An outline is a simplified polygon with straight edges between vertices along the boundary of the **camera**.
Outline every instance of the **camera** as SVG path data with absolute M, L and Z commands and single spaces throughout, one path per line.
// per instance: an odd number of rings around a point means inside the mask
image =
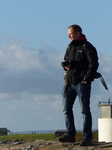
M 71 60 L 66 60 L 68 61 L 61 62 L 61 66 L 64 67 L 68 65 L 73 65 L 74 62 Z

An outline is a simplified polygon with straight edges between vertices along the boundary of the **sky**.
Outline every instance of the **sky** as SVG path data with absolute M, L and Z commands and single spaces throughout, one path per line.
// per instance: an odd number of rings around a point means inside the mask
M 12 132 L 27 131 L 50 130 L 65 129 L 65 125 L 64 116 L 62 108 L 62 91 L 64 84 L 64 78 L 63 80 L 64 71 L 61 65 L 67 46 L 70 42 L 68 35 L 68 25 L 77 24 L 81 26 L 83 32 L 86 36 L 87 40 L 95 46 L 97 50 L 99 58 L 99 66 L 98 70 L 103 76 L 109 89 L 108 91 L 104 89 L 99 78 L 92 83 L 91 100 L 91 109 L 93 121 L 93 129 L 98 129 L 98 119 L 100 116 L 100 108 L 97 106 L 99 102 L 107 102 L 109 97 L 111 102 L 112 90 L 112 77 L 111 79 L 112 71 L 112 52 L 111 48 L 112 32 L 112 16 L 111 18 L 112 11 L 111 0 L 106 1 L 104 0 L 96 0 L 92 1 L 86 0 L 71 0 L 67 1 L 63 0 L 55 0 L 57 1 L 50 0 L 44 1 L 46 0 L 0 0 L 0 72 L 0 128 L 6 127 L 8 129 Z M 79 102 L 77 97 L 73 107 L 76 129 L 81 131 L 82 127 L 82 117 Z

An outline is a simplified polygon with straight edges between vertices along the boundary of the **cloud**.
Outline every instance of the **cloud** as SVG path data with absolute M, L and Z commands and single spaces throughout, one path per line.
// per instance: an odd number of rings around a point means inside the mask
M 1 69 L 0 76 L 0 81 L 1 83 L 0 88 L 0 92 L 7 93 L 11 93 L 22 92 L 27 91 L 25 92 L 42 93 L 46 94 L 49 93 L 57 93 L 57 89 L 62 89 L 59 86 L 58 82 L 62 83 L 63 84 L 62 78 L 63 74 L 63 70 L 60 65 L 63 58 L 63 53 L 60 52 L 54 49 L 49 46 L 44 42 L 42 42 L 42 48 L 40 49 L 33 49 L 24 45 L 24 43 L 16 41 L 15 43 L 2 44 L 0 47 L 0 71 Z M 20 43 L 22 44 L 17 44 Z
M 33 49 L 26 47 L 23 45 L 18 45 L 19 42 L 16 43 L 12 43 L 3 45 L 0 46 L 0 66 L 1 70 L 6 72 L 11 73 L 18 74 L 28 72 L 29 72 L 29 75 L 31 71 L 32 71 L 40 73 L 43 73 L 44 76 L 47 75 L 49 76 L 50 75 L 53 77 L 56 73 L 53 72 L 59 71 L 61 67 L 60 64 L 63 58 L 63 54 L 58 51 L 57 53 L 57 51 L 46 44 L 42 42 L 42 49 Z
M 109 57 L 109 56 L 102 54 L 101 54 L 100 58 L 101 56 L 100 61 L 101 71 L 108 75 L 111 73 L 112 73 L 112 68 L 111 70 L 112 66 L 112 57 L 111 59 L 112 56 Z
M 1 47 L 0 48 L 0 66 L 3 70 L 12 71 L 15 73 L 18 73 L 26 71 L 31 71 L 35 69 L 38 69 L 39 71 L 43 71 L 44 65 L 41 61 L 40 63 L 39 52 L 38 50 L 32 50 L 28 48 L 21 47 L 18 45 L 5 45 Z

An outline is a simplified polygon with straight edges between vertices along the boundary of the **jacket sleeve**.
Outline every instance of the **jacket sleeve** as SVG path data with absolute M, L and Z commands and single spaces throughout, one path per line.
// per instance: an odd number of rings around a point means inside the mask
M 65 61 L 69 60 L 69 56 L 70 44 L 69 44 L 67 48 L 65 53 L 64 58 Z
M 99 65 L 98 61 L 98 57 L 96 49 L 91 43 L 87 42 L 86 46 L 85 47 L 85 51 L 88 62 L 88 69 L 85 75 L 83 80 L 87 82 L 88 83 L 89 83 L 94 80 L 94 77 Z

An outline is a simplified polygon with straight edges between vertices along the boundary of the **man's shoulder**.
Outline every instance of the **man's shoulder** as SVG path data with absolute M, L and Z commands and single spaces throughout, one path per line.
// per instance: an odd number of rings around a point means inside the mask
M 88 41 L 85 42 L 85 47 L 87 47 L 89 49 L 97 49 L 92 45 L 94 44 L 92 44 Z
M 91 55 L 93 58 L 93 55 L 95 59 L 98 60 L 97 50 L 96 49 L 91 43 L 87 41 L 85 44 L 85 51 L 87 55 Z

